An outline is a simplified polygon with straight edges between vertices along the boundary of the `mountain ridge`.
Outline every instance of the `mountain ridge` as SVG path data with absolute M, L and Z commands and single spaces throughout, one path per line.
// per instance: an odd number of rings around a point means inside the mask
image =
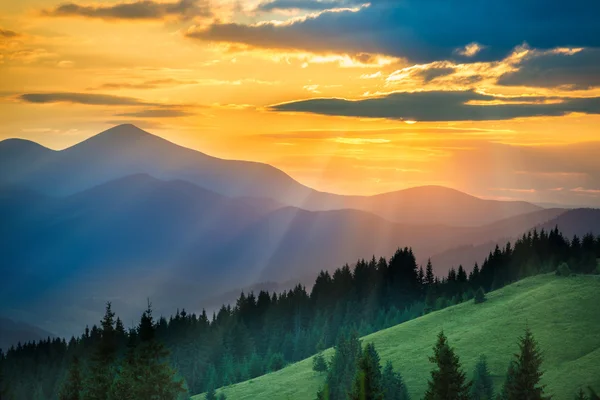
M 159 179 L 172 180 L 185 180 L 212 191 L 230 197 L 249 197 L 270 198 L 279 203 L 313 211 L 341 209 L 356 209 L 371 212 L 391 221 L 414 224 L 433 224 L 469 226 L 483 225 L 512 216 L 538 210 L 542 208 L 526 202 L 505 202 L 481 199 L 454 189 L 440 186 L 424 186 L 399 190 L 370 196 L 342 195 L 318 191 L 302 184 L 283 171 L 271 165 L 253 161 L 228 160 L 211 156 L 199 151 L 181 146 L 129 124 L 111 128 L 63 150 L 55 151 L 40 146 L 37 150 L 10 151 L 7 157 L 7 140 L 0 142 L 0 185 L 20 184 L 45 194 L 67 195 L 82 191 L 98 184 L 137 173 L 146 173 Z

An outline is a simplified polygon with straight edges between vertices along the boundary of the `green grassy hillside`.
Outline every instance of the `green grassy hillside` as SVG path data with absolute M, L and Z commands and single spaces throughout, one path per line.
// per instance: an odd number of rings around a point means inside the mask
M 428 360 L 437 335 L 442 328 L 447 335 L 450 343 L 456 350 L 469 377 L 480 354 L 486 354 L 497 389 L 502 383 L 511 355 L 518 350 L 517 339 L 529 324 L 544 354 L 544 373 L 543 382 L 555 400 L 571 399 L 580 387 L 592 386 L 600 391 L 600 276 L 583 276 L 560 278 L 553 275 L 544 275 L 526 279 L 489 294 L 486 303 L 476 305 L 472 301 L 445 309 L 364 337 L 363 343 L 374 342 L 383 362 L 390 359 L 404 377 L 413 399 L 421 398 L 425 390 L 432 366 Z M 273 373 L 221 389 L 229 400 L 258 399 L 313 399 L 326 376 L 312 371 L 312 359 L 307 359 Z M 197 395 L 194 400 L 204 399 L 204 395 Z M 325 353 L 329 358 L 332 353 L 331 349 Z

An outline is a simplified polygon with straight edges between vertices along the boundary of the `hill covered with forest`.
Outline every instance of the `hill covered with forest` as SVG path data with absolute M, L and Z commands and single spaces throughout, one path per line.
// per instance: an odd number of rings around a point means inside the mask
M 395 369 L 400 372 L 412 399 L 422 398 L 433 366 L 428 360 L 438 333 L 442 329 L 458 355 L 469 380 L 480 355 L 486 356 L 496 391 L 500 390 L 510 361 L 518 349 L 517 340 L 528 326 L 534 334 L 543 353 L 542 383 L 546 385 L 546 392 L 556 399 L 572 399 L 579 388 L 600 387 L 600 318 L 597 305 L 600 301 L 600 276 L 588 276 L 558 277 L 553 274 L 546 274 L 525 279 L 488 294 L 485 303 L 465 302 L 363 337 L 362 344 L 373 343 L 381 356 L 382 362 L 391 361 Z M 275 372 L 221 389 L 228 399 L 244 400 L 257 399 L 314 399 L 325 380 L 325 374 L 313 371 L 311 357 Z M 334 350 L 329 349 L 324 352 L 326 358 L 330 358 Z M 198 394 L 193 400 L 202 400 L 206 396 Z

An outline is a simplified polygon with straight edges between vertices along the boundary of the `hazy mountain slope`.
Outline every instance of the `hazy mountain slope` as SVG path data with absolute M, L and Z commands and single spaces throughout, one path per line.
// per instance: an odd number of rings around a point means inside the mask
M 18 321 L 7 318 L 0 317 L 0 347 L 5 353 L 11 346 L 16 345 L 20 342 L 23 344 L 25 343 L 37 341 L 50 337 L 54 337 L 54 335 L 40 328 Z
M 119 125 L 62 151 L 54 151 L 28 141 L 13 139 L 0 142 L 0 186 L 20 185 L 39 192 L 51 195 L 69 195 L 112 180 L 138 173 L 146 173 L 161 179 L 174 179 L 185 180 L 220 194 L 231 197 L 247 197 L 270 198 L 279 203 L 315 211 L 349 208 L 372 212 L 392 221 L 413 224 L 436 224 L 466 226 L 479 226 L 513 216 L 538 210 L 538 206 L 522 202 L 505 202 L 480 199 L 451 189 L 434 186 L 410 189 L 373 196 L 345 196 L 319 192 L 302 185 L 277 168 L 262 163 L 219 159 L 175 144 L 146 132 L 132 125 Z
M 248 287 L 261 282 L 312 284 L 316 273 L 323 269 L 332 270 L 344 264 L 375 255 L 389 257 L 398 246 L 412 247 L 418 257 L 422 258 L 465 243 L 481 243 L 495 239 L 513 224 L 499 222 L 497 229 L 491 227 L 469 228 L 396 224 L 368 212 L 353 210 L 340 210 L 313 212 L 291 207 L 277 208 L 278 204 L 270 200 L 225 197 L 185 181 L 161 181 L 142 173 L 109 182 L 65 198 L 49 197 L 25 190 L 11 189 L 0 190 L 0 233 L 5 239 L 0 245 L 0 272 L 5 279 L 0 282 L 0 313 L 21 319 L 25 314 L 54 313 L 54 317 L 46 319 L 63 325 L 67 315 L 70 326 L 77 327 L 96 321 L 104 300 L 113 299 L 123 316 L 136 315 L 150 296 L 161 311 L 169 312 L 178 307 L 213 307 L 221 304 L 207 304 L 208 299 L 222 299 L 221 294 L 236 288 Z M 74 333 L 49 323 L 43 327 L 58 333 Z M 527 216 L 523 221 L 541 221 Z M 48 312 L 50 305 L 57 306 Z
M 442 328 L 450 343 L 454 347 L 469 378 L 480 355 L 485 353 L 496 390 L 500 389 L 509 361 L 518 350 L 517 340 L 527 326 L 532 330 L 541 348 L 544 358 L 542 383 L 546 385 L 546 391 L 557 399 L 571 399 L 580 387 L 600 388 L 600 335 L 596 334 L 600 326 L 597 305 L 600 300 L 600 276 L 580 276 L 560 279 L 552 274 L 528 278 L 487 295 L 488 301 L 482 304 L 475 304 L 471 301 L 441 310 L 364 337 L 363 343 L 374 343 L 384 365 L 387 360 L 392 361 L 394 368 L 401 372 L 412 398 L 419 399 L 424 394 L 433 365 L 428 360 L 436 340 L 436 336 Z M 312 359 L 309 358 L 272 373 L 221 389 L 228 398 L 239 400 L 292 398 L 297 400 L 314 399 L 326 376 L 312 371 Z M 326 357 L 331 357 L 332 349 L 325 351 Z M 204 395 L 198 395 L 195 400 L 205 399 Z
M 540 207 L 524 202 L 485 200 L 448 188 L 436 186 L 424 186 L 352 200 L 350 207 L 373 212 L 395 221 L 413 224 L 434 224 L 438 223 L 455 226 L 480 226 L 511 217 L 540 210 Z
M 137 314 L 147 298 L 151 297 L 159 310 L 172 311 L 175 307 L 211 306 L 202 301 L 229 290 L 266 281 L 280 283 L 301 281 L 310 284 L 320 269 L 333 269 L 362 257 L 369 258 L 374 254 L 389 256 L 399 246 L 413 246 L 415 251 L 424 252 L 453 245 L 472 228 L 431 227 L 399 225 L 364 211 L 350 210 L 312 212 L 291 207 L 277 209 L 271 200 L 228 198 L 184 181 L 161 181 L 146 175 L 138 174 L 109 182 L 65 198 L 49 197 L 25 190 L 13 189 L 0 190 L 0 233 L 4 239 L 0 244 L 0 274 L 7 279 L 0 280 L 0 312 L 16 317 L 44 312 L 45 320 L 64 321 L 66 316 L 76 326 L 97 321 L 103 300 L 112 299 L 122 315 Z M 54 331 L 63 333 L 60 327 L 46 325 Z
M 498 222 L 487 227 L 482 227 L 480 237 L 483 241 L 473 241 L 469 244 L 464 245 L 435 254 L 431 258 L 435 272 L 443 274 L 451 267 L 461 265 L 465 266 L 467 270 L 471 269 L 475 262 L 482 263 L 496 245 L 503 246 L 509 241 L 513 242 L 527 232 L 535 228 L 539 230 L 543 229 L 547 231 L 557 227 L 566 236 L 571 238 L 575 235 L 582 236 L 588 233 L 600 236 L 600 209 L 576 209 L 572 210 L 554 209 L 548 209 Z
M 553 219 L 545 223 L 539 225 L 537 229 L 544 229 L 548 230 L 558 226 L 563 233 L 568 236 L 579 235 L 580 237 L 586 233 L 593 233 L 596 235 L 600 235 L 600 209 L 588 208 L 582 208 L 578 209 L 573 209 L 561 214 Z

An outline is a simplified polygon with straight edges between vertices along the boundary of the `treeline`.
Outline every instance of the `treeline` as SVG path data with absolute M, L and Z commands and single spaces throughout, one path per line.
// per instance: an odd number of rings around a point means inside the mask
M 179 311 L 172 317 L 159 319 L 153 324 L 155 341 L 163 344 L 170 354 L 166 359 L 190 393 L 198 393 L 252 378 L 283 368 L 287 363 L 299 361 L 335 344 L 342 332 L 356 331 L 361 336 L 420 316 L 425 313 L 465 301 L 530 275 L 554 271 L 559 267 L 580 273 L 594 273 L 600 253 L 600 239 L 590 235 L 580 238 L 567 239 L 555 228 L 551 231 L 531 232 L 514 243 L 492 251 L 481 266 L 476 265 L 468 271 L 461 266 L 451 269 L 445 277 L 434 277 L 432 265 L 418 266 L 411 248 L 398 249 L 392 257 L 358 261 L 351 269 L 347 264 L 331 273 L 323 271 L 319 274 L 310 292 L 301 286 L 279 294 L 265 292 L 241 294 L 234 306 L 224 306 L 210 317 L 203 311 L 198 314 Z M 73 360 L 76 356 L 83 372 L 89 370 L 93 364 L 92 355 L 103 340 L 105 328 L 101 325 L 86 329 L 84 334 L 67 342 L 62 339 L 49 339 L 36 343 L 20 344 L 1 355 L 0 364 L 4 379 L 3 390 L 9 385 L 11 399 L 56 399 Z M 115 321 L 116 349 L 115 366 L 121 365 L 128 355 L 128 344 L 137 337 L 135 331 L 126 331 L 118 317 Z
M 444 333 L 440 332 L 429 360 L 434 364 L 423 400 L 549 400 L 553 398 L 545 392 L 545 387 L 540 382 L 543 374 L 542 365 L 542 354 L 531 331 L 527 329 L 519 341 L 519 352 L 515 354 L 508 367 L 501 391 L 494 393 L 494 387 L 485 356 L 481 355 L 469 380 L 461 365 L 459 357 L 449 343 Z M 319 372 L 327 371 L 327 377 L 323 388 L 316 393 L 316 400 L 411 400 L 400 372 L 395 371 L 389 360 L 382 371 L 379 355 L 373 343 L 369 343 L 363 348 L 356 332 L 347 336 L 342 335 L 336 344 L 334 355 L 328 364 L 320 353 L 314 357 L 313 369 Z M 600 400 L 592 388 L 588 388 L 589 398 L 582 388 L 574 396 L 574 400 Z

